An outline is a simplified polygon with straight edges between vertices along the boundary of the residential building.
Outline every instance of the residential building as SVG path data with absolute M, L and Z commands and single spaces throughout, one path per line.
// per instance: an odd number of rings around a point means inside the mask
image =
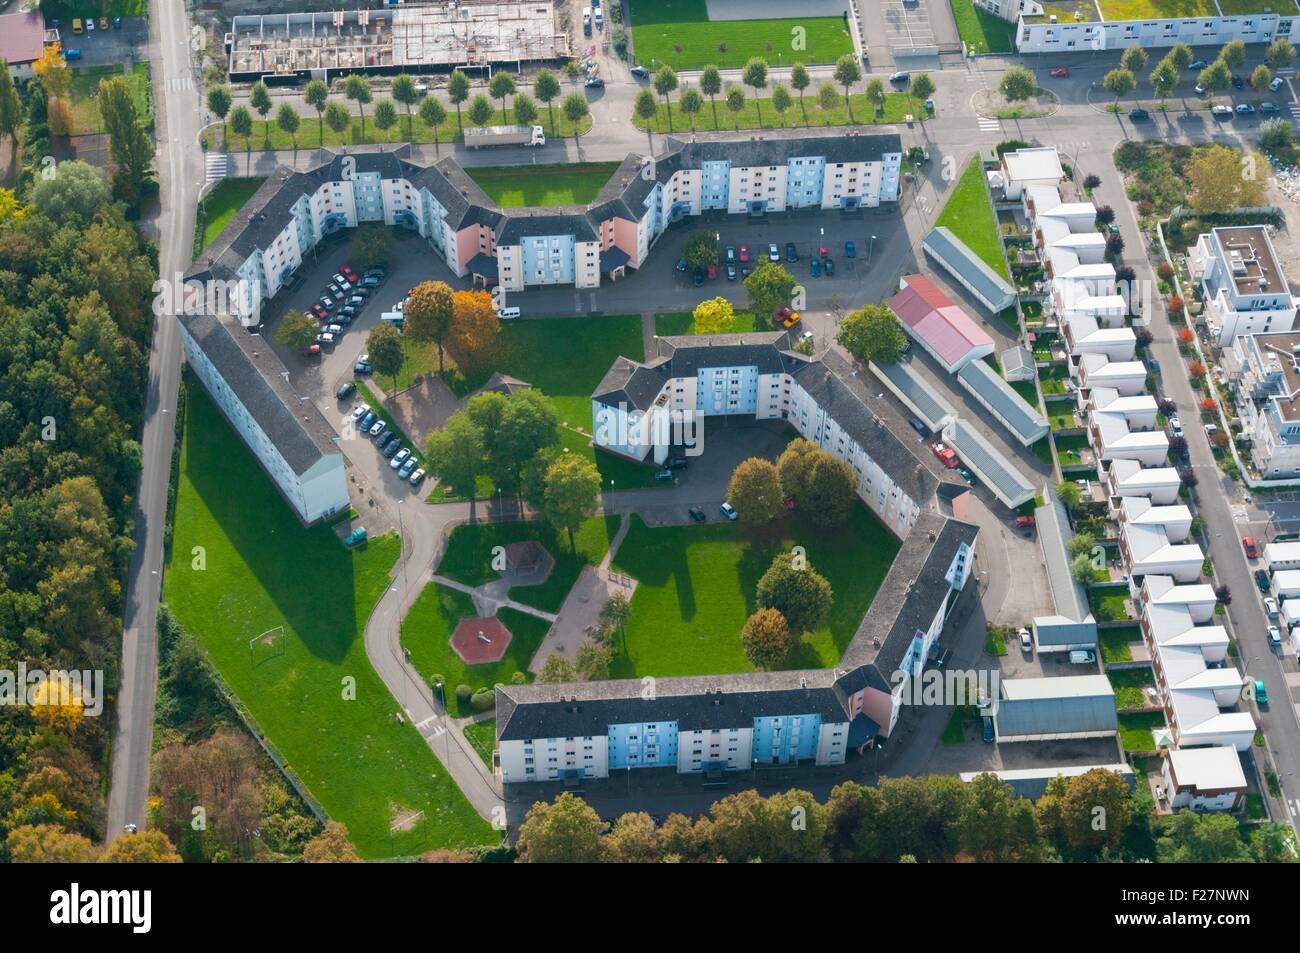
M 1285 479 L 1300 476 L 1300 332 L 1278 333 L 1250 334 L 1239 336 L 1231 344 L 1238 369 L 1231 383 L 1237 394 L 1236 404 L 1242 421 L 1242 435 L 1249 448 L 1249 458 L 1263 479 Z
M 1218 601 L 1213 586 L 1208 584 L 1178 585 L 1171 576 L 1148 574 L 1142 578 L 1138 596 L 1142 603 L 1160 606 L 1181 606 L 1187 609 L 1193 622 L 1198 625 L 1212 622 Z
M 1300 542 L 1272 542 L 1265 545 L 1263 552 L 1263 558 L 1266 566 L 1270 573 L 1300 569 Z
M 922 242 L 922 248 L 931 258 L 974 297 L 994 314 L 1014 305 L 1016 296 L 1015 288 L 996 270 L 977 255 L 949 229 L 941 226 L 932 230 Z
M 1004 193 L 1009 200 L 1020 199 L 1027 188 L 1038 186 L 1055 188 L 1065 176 L 1057 149 L 1052 146 L 1040 147 L 1028 147 L 1005 152 L 1000 159 Z M 1015 17 L 1009 17 L 1013 22 Z
M 1196 15 L 1169 17 L 1165 15 L 1166 9 L 1153 3 L 1139 8 L 1132 19 L 1101 20 L 1095 4 L 1081 0 L 1064 0 L 1048 3 L 1037 0 L 980 0 L 981 5 L 1016 24 L 1015 45 L 1020 54 L 1063 54 L 1102 50 L 1121 50 L 1131 45 L 1159 49 L 1182 43 L 1196 47 L 1219 47 L 1238 38 L 1249 44 L 1267 44 L 1280 37 L 1300 42 L 1300 16 L 1295 9 L 1273 10 L 1262 4 L 1257 11 L 1233 15 Z
M 1104 462 L 1119 459 L 1136 460 L 1146 466 L 1158 466 L 1164 463 L 1168 454 L 1168 435 L 1161 429 L 1140 426 L 1142 417 L 1132 418 L 1121 409 L 1093 409 L 1089 415 L 1088 429 L 1090 444 L 1097 459 Z
M 1113 688 L 1104 674 L 1037 678 L 1002 679 L 999 684 L 1000 695 L 983 708 L 984 715 L 993 719 L 996 740 L 1001 743 L 1114 737 L 1118 731 L 1118 721 Z
M 1119 547 L 1122 561 L 1130 577 L 1138 577 L 1150 573 L 1172 576 L 1177 582 L 1185 583 L 1199 580 L 1205 556 L 1197 543 L 1172 543 L 1164 526 L 1141 523 L 1123 522 L 1120 527 Z
M 1248 786 L 1239 755 L 1232 747 L 1224 746 L 1172 749 L 1165 752 L 1162 767 L 1164 782 L 1164 798 L 1172 809 L 1190 809 L 1196 811 L 1233 811 L 1244 804 Z
M 903 329 L 951 375 L 967 364 L 994 353 L 995 347 L 993 340 L 982 327 L 926 276 L 915 274 L 900 277 L 900 291 L 889 300 L 889 307 L 898 318 Z
M 1131 397 L 1145 393 L 1148 370 L 1142 362 L 1137 360 L 1112 360 L 1104 353 L 1084 353 L 1073 367 L 1078 381 L 1078 387 L 1084 390 L 1105 388 L 1113 389 L 1119 397 Z
M 1228 347 L 1240 335 L 1292 331 L 1295 327 L 1297 307 L 1269 236 L 1269 225 L 1218 227 L 1199 236 L 1188 257 L 1188 269 L 1192 280 L 1199 282 L 1204 302 L 1203 318 L 1212 339 L 1221 347 Z
M 58 31 L 53 29 L 47 30 L 43 14 L 36 9 L 0 14 L 0 58 L 6 63 L 8 71 L 15 80 L 25 80 L 34 77 L 33 65 L 44 53 L 46 44 L 58 42 Z
M 1084 355 L 1093 354 L 1105 357 L 1110 362 L 1132 362 L 1136 352 L 1136 336 L 1130 327 L 1107 327 L 1100 323 L 1094 314 L 1077 311 L 1066 311 L 1062 317 L 1061 328 L 1065 342 L 1073 358 L 1071 365 L 1076 371 L 1079 361 Z
M 1143 496 L 1158 504 L 1172 503 L 1178 499 L 1182 483 L 1177 470 L 1172 467 L 1144 467 L 1135 459 L 1116 459 L 1105 467 L 1104 481 L 1109 495 L 1116 506 L 1120 498 L 1132 496 Z

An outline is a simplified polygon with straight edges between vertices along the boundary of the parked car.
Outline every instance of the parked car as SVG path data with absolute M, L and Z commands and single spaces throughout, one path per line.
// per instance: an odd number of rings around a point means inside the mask
M 1200 70 L 1204 69 L 1209 65 L 1207 61 L 1203 59 L 1196 59 L 1191 62 L 1188 67 L 1189 70 Z
M 803 344 L 806 342 L 812 343 L 814 337 L 813 332 L 809 330 L 807 330 L 800 334 L 796 340 L 796 344 Z
M 814 257 L 810 259 L 810 273 L 812 277 L 819 277 L 820 273 L 820 263 L 819 259 Z
M 351 285 L 351 279 L 348 278 L 341 272 L 333 274 L 332 281 L 336 284 L 346 287 Z
M 1204 96 L 1207 92 L 1207 88 L 1202 84 L 1198 82 L 1194 87 L 1194 92 L 1199 96 Z
M 768 247 L 768 260 L 772 262 L 780 262 L 781 258 L 780 251 L 776 243 L 770 243 Z
M 1018 632 L 1021 648 L 1026 653 L 1032 653 L 1033 649 L 1033 642 L 1031 634 L 1026 628 L 1021 627 Z
M 386 442 L 383 454 L 386 459 L 392 460 L 395 456 L 403 448 L 399 440 L 394 433 L 391 440 Z
M 649 77 L 649 71 L 645 67 L 637 65 L 630 68 L 631 75 L 639 79 L 645 79 Z
M 318 357 L 321 352 L 321 345 L 314 343 L 302 350 L 302 356 L 307 357 Z
M 1068 657 L 1071 664 L 1094 664 L 1096 660 L 1095 653 L 1090 650 L 1075 650 L 1070 652 Z
M 387 425 L 383 420 L 377 418 L 371 426 L 369 431 L 370 437 L 377 437 L 386 430 Z
M 345 542 L 348 547 L 354 547 L 366 541 L 368 535 L 366 529 L 362 527 L 358 527 L 351 532 L 346 539 Z
M 675 267 L 678 272 L 686 272 L 688 267 L 687 261 L 685 257 L 681 257 L 677 262 Z
M 1266 688 L 1263 680 L 1254 680 L 1253 689 L 1254 698 L 1256 703 L 1259 707 L 1268 707 L 1268 697 Z
M 956 467 L 956 471 L 968 485 L 974 486 L 976 483 L 976 479 L 970 470 L 963 466 Z
M 411 486 L 416 487 L 423 481 L 426 475 L 425 469 L 421 468 L 417 468 L 410 476 L 408 480 Z
M 742 244 L 739 248 L 739 261 L 743 263 L 749 262 L 750 259 L 748 245 Z
M 394 454 L 390 463 L 390 468 L 397 470 L 411 455 L 411 451 L 407 448 L 403 447 Z
M 790 307 L 786 306 L 779 309 L 774 313 L 773 320 L 773 324 L 783 328 L 788 329 L 799 323 L 801 319 L 801 315 L 797 312 L 793 311 Z
M 1173 436 L 1183 436 L 1183 431 L 1179 417 L 1176 415 L 1171 415 L 1168 419 L 1171 432 Z
M 844 242 L 845 258 L 852 259 L 856 257 L 856 249 L 855 242 L 849 241 Z
M 1240 115 L 1253 115 L 1256 113 L 1256 109 L 1254 105 L 1249 103 L 1241 103 L 1236 106 L 1236 113 Z
M 675 479 L 673 471 L 667 468 L 662 468 L 654 473 L 654 480 L 657 482 L 671 482 Z
M 1150 115 L 1148 111 L 1139 107 L 1135 107 L 1129 111 L 1129 118 L 1133 121 L 1145 121 L 1149 119 Z
M 362 355 L 357 361 L 354 366 L 354 373 L 368 375 L 372 373 L 372 366 L 369 362 L 369 353 Z
M 333 310 L 336 303 L 332 298 L 327 295 L 323 295 L 318 301 L 318 304 L 328 312 Z
M 1069 67 L 1061 66 L 1050 69 L 1050 76 L 1055 78 L 1068 77 L 1070 73 Z
M 705 278 L 705 272 L 700 269 L 695 269 L 693 276 L 693 284 L 695 287 L 699 287 L 703 285 Z
M 354 421 L 358 421 L 370 411 L 366 404 L 358 404 L 353 410 L 351 416 Z
M 1031 515 L 1021 515 L 1016 517 L 1015 524 L 1018 527 L 1031 527 L 1035 526 L 1035 517 Z
M 734 263 L 737 259 L 736 246 L 728 245 L 725 250 L 725 261 L 728 263 Z
M 889 84 L 905 88 L 910 84 L 910 73 L 903 71 L 899 71 L 892 74 L 889 78 Z
M 930 434 L 929 428 L 917 418 L 913 417 L 909 419 L 909 425 L 923 438 L 928 438 Z
M 396 447 L 400 447 L 400 442 L 395 431 L 391 429 L 386 428 L 375 441 L 376 447 L 382 450 L 392 444 Z
M 310 311 L 314 316 L 323 321 L 327 319 L 330 313 L 322 306 L 318 303 L 311 305 Z
M 691 519 L 697 522 L 703 522 L 707 520 L 707 516 L 703 510 L 695 507 L 693 507 L 688 510 Z
M 1263 601 L 1264 606 L 1267 616 L 1271 619 L 1276 619 L 1278 615 L 1278 606 L 1276 601 L 1270 597 L 1266 597 Z
M 984 742 L 992 743 L 995 739 L 994 734 L 994 725 L 992 717 L 985 716 L 981 719 L 982 723 L 982 738 Z
M 1285 84 L 1285 80 L 1281 77 L 1277 77 L 1272 80 L 1269 85 L 1269 90 L 1272 92 L 1278 92 Z
M 368 275 L 360 280 L 358 287 L 362 288 L 371 289 L 377 288 L 380 283 L 380 278 L 373 275 Z
M 372 410 L 367 410 L 360 422 L 359 427 L 362 431 L 368 432 L 373 423 L 378 419 L 378 415 Z
M 1223 104 L 1217 104 L 1211 108 L 1212 116 L 1218 119 L 1222 119 L 1231 117 L 1233 113 L 1231 108 Z
M 1281 646 L 1281 635 L 1278 626 L 1274 625 L 1270 625 L 1267 629 L 1267 635 L 1270 646 L 1276 648 Z
M 1234 89 L 1241 90 L 1245 88 L 1245 80 L 1240 75 L 1233 74 L 1231 77 L 1231 84 Z
M 833 276 L 834 272 L 834 267 L 833 260 L 824 257 L 822 264 L 827 277 Z
M 955 451 L 939 442 L 932 445 L 932 451 L 936 456 L 947 468 L 952 469 L 956 468 L 959 462 Z
M 1262 592 L 1268 592 L 1270 588 L 1271 582 L 1268 572 L 1262 569 L 1254 571 L 1254 579 L 1258 589 Z
M 605 84 L 604 80 L 598 76 L 589 76 L 584 82 L 584 88 L 604 88 Z
M 798 261 L 797 249 L 795 243 L 790 242 L 786 244 L 785 254 L 786 261 L 792 263 Z
M 340 273 L 349 281 L 355 283 L 357 280 L 357 273 L 346 264 L 340 265 Z
M 726 276 L 729 281 L 734 281 L 737 276 L 737 268 L 735 264 L 729 263 L 726 266 Z
M 338 389 L 336 393 L 336 398 L 340 401 L 345 400 L 353 395 L 356 390 L 355 384 L 351 381 L 345 381 Z
M 725 518 L 729 520 L 734 521 L 738 519 L 738 514 L 729 502 L 725 502 L 720 505 L 720 511 Z
M 669 470 L 688 469 L 689 465 L 687 458 L 683 457 L 669 457 L 664 464 L 664 468 Z
M 1251 536 L 1242 537 L 1242 543 L 1245 554 L 1248 559 L 1254 559 L 1258 558 L 1258 549 L 1255 540 Z
M 1275 114 L 1280 112 L 1280 108 L 1277 104 L 1270 101 L 1264 101 L 1258 106 L 1260 114 Z
M 413 454 L 402 464 L 398 470 L 398 474 L 399 478 L 406 480 L 417 465 L 417 458 Z
M 328 331 L 321 331 L 316 338 L 316 343 L 323 347 L 331 347 L 336 343 L 334 334 Z

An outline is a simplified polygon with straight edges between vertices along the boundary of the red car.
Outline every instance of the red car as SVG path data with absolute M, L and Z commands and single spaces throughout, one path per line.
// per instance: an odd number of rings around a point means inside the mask
M 1060 67 L 1057 67 L 1050 70 L 1050 75 L 1053 77 L 1068 77 L 1070 74 L 1069 68 L 1064 66 Z
M 829 252 L 827 246 L 820 246 L 819 252 L 819 256 L 823 259 L 829 258 Z
M 1248 536 L 1242 538 L 1242 546 L 1248 559 L 1257 559 L 1259 554 L 1256 543 L 1253 538 Z
M 357 274 L 347 265 L 345 264 L 340 266 L 339 271 L 346 277 L 348 281 L 354 284 L 357 282 Z
M 317 303 L 312 305 L 310 310 L 312 314 L 316 316 L 319 320 L 324 321 L 328 319 L 329 314 L 323 306 Z
M 1016 518 L 1015 523 L 1016 527 L 1033 527 L 1035 524 L 1035 517 L 1031 515 L 1021 515 Z
M 305 357 L 315 357 L 321 355 L 321 346 L 314 343 L 303 349 L 302 354 Z
M 716 279 L 717 275 L 717 269 L 716 265 L 710 265 L 707 270 L 707 277 L 710 279 Z
M 739 261 L 743 263 L 749 261 L 749 251 L 747 245 L 743 244 L 739 246 Z
M 932 450 L 940 461 L 949 469 L 954 469 L 959 465 L 959 461 L 955 451 L 941 443 L 937 443 L 932 446 Z

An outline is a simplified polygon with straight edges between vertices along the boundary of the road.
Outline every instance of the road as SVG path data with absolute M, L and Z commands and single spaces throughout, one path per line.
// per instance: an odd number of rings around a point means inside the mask
M 163 542 L 181 358 L 178 327 L 172 315 L 158 316 L 153 334 L 142 439 L 142 470 L 136 497 L 134 536 L 135 549 L 127 580 L 120 686 L 118 690 L 107 814 L 107 837 L 110 841 L 129 823 L 144 828 L 157 677 L 156 615 L 161 593 Z M 159 240 L 160 273 L 166 281 L 191 263 L 196 200 L 205 176 L 198 141 L 200 116 L 193 87 L 188 25 L 184 4 L 154 0 L 150 5 L 150 60 L 153 73 L 160 181 Z

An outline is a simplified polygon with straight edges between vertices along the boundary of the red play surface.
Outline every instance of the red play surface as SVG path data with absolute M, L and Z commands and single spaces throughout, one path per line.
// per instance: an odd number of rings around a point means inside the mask
M 450 639 L 450 644 L 454 651 L 468 664 L 479 664 L 500 661 L 503 657 L 512 637 L 510 631 L 495 617 L 465 619 L 459 624 Z

